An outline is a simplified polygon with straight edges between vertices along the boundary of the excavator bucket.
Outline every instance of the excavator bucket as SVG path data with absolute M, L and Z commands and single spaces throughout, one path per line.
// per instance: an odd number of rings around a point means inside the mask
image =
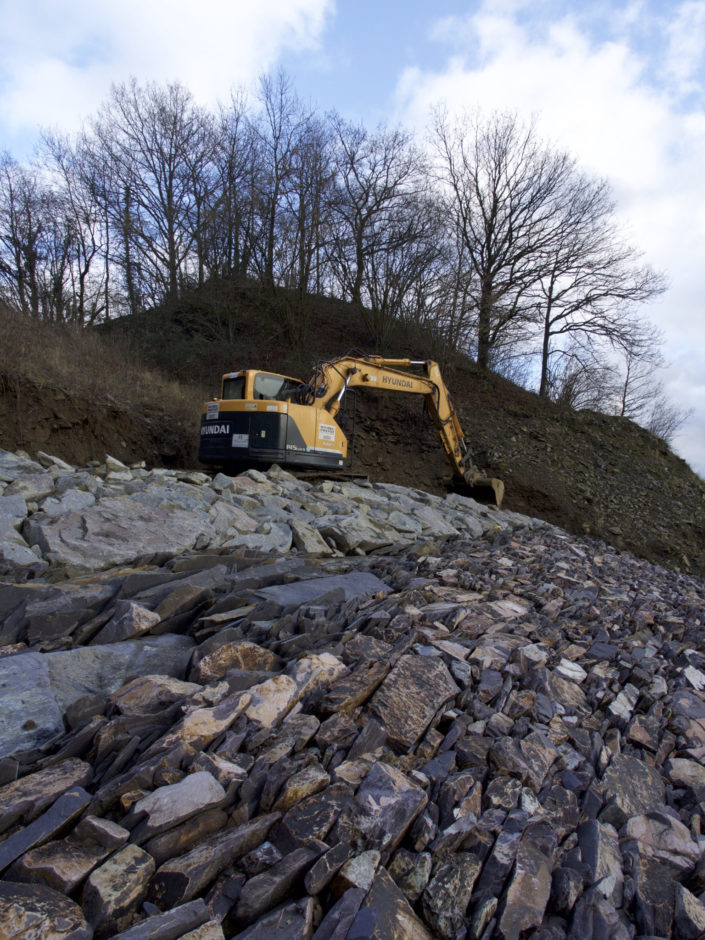
M 464 493 L 477 501 L 486 504 L 496 504 L 500 509 L 504 495 L 504 484 L 501 479 L 483 476 L 475 470 L 470 470 L 465 472 L 463 479 L 464 484 L 463 489 Z

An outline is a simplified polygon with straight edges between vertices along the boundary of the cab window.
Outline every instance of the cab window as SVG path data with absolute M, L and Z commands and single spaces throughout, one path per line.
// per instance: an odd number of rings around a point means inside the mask
M 222 399 L 227 400 L 240 400 L 244 398 L 245 392 L 245 376 L 239 376 L 237 377 L 224 379 L 223 384 Z
M 254 399 L 259 400 L 286 401 L 287 399 L 292 398 L 300 387 L 302 383 L 279 375 L 262 373 L 258 373 L 255 377 L 254 384 Z

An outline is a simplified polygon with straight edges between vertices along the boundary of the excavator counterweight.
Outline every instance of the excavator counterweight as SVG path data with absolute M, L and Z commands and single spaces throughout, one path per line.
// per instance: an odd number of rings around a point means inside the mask
M 483 476 L 473 465 L 460 423 L 437 363 L 430 360 L 390 359 L 375 355 L 351 353 L 332 360 L 318 362 L 307 382 L 274 373 L 250 369 L 223 375 L 220 396 L 205 404 L 202 413 L 199 461 L 228 468 L 277 463 L 286 467 L 338 471 L 348 468 L 351 462 L 347 437 L 338 420 L 348 390 L 366 388 L 422 395 L 437 428 L 456 481 L 476 498 L 501 505 L 504 490 L 503 481 Z

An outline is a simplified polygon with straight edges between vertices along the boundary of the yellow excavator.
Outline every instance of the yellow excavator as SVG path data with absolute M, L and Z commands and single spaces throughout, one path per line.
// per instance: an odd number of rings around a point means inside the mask
M 340 425 L 341 408 L 348 390 L 363 388 L 422 395 L 438 430 L 455 478 L 473 497 L 501 505 L 504 487 L 501 480 L 484 476 L 473 465 L 460 423 L 437 362 L 393 359 L 353 352 L 332 360 L 318 362 L 307 382 L 286 376 L 258 370 L 243 370 L 223 375 L 220 397 L 204 404 L 201 421 L 199 461 L 232 469 L 248 466 L 279 464 L 292 469 L 301 468 L 340 471 L 350 466 L 349 440 Z

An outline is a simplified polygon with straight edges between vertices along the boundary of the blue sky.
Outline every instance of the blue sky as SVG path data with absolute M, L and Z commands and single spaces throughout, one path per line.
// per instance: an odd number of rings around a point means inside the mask
M 572 153 L 585 169 L 611 181 L 627 236 L 670 281 L 669 292 L 645 312 L 666 335 L 666 390 L 675 403 L 694 412 L 674 443 L 677 450 L 705 477 L 705 314 L 702 307 L 705 260 L 705 0 L 618 0 L 568 3 L 555 0 L 376 0 L 199 0 L 0 0 L 0 146 L 20 159 L 29 156 L 42 126 L 72 132 L 99 107 L 112 83 L 134 76 L 141 82 L 179 80 L 206 106 L 227 99 L 233 87 L 253 85 L 259 74 L 284 66 L 300 96 L 325 110 L 335 108 L 346 117 L 366 123 L 402 123 L 422 134 L 431 106 L 511 110 L 536 119 L 543 138 Z

